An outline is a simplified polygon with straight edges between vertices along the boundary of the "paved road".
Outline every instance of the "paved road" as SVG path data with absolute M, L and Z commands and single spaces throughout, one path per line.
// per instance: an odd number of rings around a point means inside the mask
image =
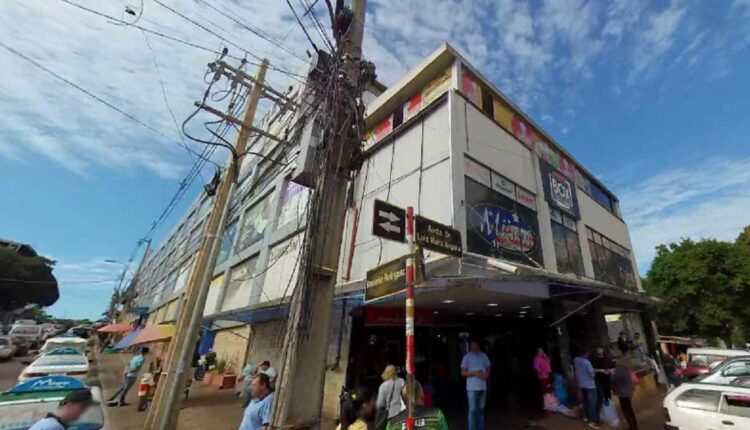
M 24 360 L 28 360 L 30 356 L 26 357 L 16 357 L 9 361 L 0 361 L 0 391 L 4 391 L 14 386 L 20 373 L 25 366 L 22 362 Z

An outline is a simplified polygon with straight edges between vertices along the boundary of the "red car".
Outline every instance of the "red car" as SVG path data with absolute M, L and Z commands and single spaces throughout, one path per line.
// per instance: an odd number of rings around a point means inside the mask
M 698 376 L 708 373 L 712 369 L 728 358 L 743 355 L 748 355 L 748 351 L 711 348 L 689 348 L 687 352 L 688 356 L 687 364 L 685 368 L 677 369 L 674 376 L 683 381 L 688 381 L 693 379 Z

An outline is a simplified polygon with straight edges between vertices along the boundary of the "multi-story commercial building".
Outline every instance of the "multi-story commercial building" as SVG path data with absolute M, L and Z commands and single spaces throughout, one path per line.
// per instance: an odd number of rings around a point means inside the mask
M 373 237 L 373 201 L 382 200 L 398 206 L 412 206 L 417 214 L 461 231 L 462 257 L 424 251 L 424 276 L 416 290 L 417 378 L 430 386 L 443 405 L 463 404 L 459 364 L 468 336 L 482 339 L 493 363 L 493 380 L 497 388 L 490 400 L 500 403 L 512 392 L 521 405 L 531 380 L 531 356 L 540 345 L 548 350 L 558 371 L 569 374 L 568 363 L 576 349 L 612 343 L 607 320 L 617 320 L 628 331 L 650 337 L 650 324 L 642 318 L 647 298 L 643 295 L 627 227 L 616 196 L 448 45 L 443 45 L 397 83 L 369 102 L 365 124 L 369 131 L 364 148 L 364 165 L 350 188 L 350 205 L 345 222 L 337 289 L 333 307 L 323 417 L 335 416 L 341 385 L 374 384 L 386 363 L 404 363 L 404 292 L 381 295 L 367 289 L 367 272 L 407 253 L 406 245 Z M 242 183 L 233 199 L 230 217 L 204 312 L 204 322 L 217 354 L 240 367 L 247 361 L 278 360 L 288 299 L 295 286 L 299 246 L 305 232 L 304 213 L 310 190 L 292 181 L 294 166 L 281 167 L 265 160 L 243 166 Z M 145 266 L 146 278 L 139 287 L 151 310 L 150 323 L 175 319 L 209 202 L 199 200 Z M 282 147 L 261 139 L 255 147 L 270 155 Z

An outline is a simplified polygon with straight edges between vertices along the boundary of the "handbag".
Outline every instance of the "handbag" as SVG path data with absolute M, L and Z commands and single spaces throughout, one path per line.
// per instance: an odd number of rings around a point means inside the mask
M 385 430 L 387 426 L 389 417 L 388 418 L 393 393 L 395 390 L 396 380 L 392 380 L 392 388 L 384 407 L 378 408 L 375 418 L 373 426 L 373 430 Z

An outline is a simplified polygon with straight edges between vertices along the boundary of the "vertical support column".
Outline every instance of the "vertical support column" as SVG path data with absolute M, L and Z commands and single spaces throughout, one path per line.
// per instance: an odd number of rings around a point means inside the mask
M 414 357 L 415 353 L 414 336 L 414 295 L 415 273 L 415 263 L 416 247 L 414 241 L 414 214 L 413 207 L 409 206 L 406 210 L 406 236 L 409 252 L 406 261 L 405 273 L 406 287 L 405 319 L 406 335 L 406 363 L 407 377 L 408 411 L 406 423 L 408 430 L 413 430 L 414 426 L 415 381 L 415 376 Z
M 608 327 L 606 321 L 606 317 L 604 312 L 602 306 L 601 302 L 596 302 L 592 308 L 591 318 L 594 318 L 594 328 L 596 331 L 596 338 L 598 342 L 602 347 L 606 347 L 610 342 Z
M 558 351 L 561 365 L 561 372 L 564 377 L 572 377 L 573 373 L 570 365 L 572 358 L 570 348 L 570 339 L 566 321 L 563 321 L 558 324 L 549 328 L 548 337 L 551 344 L 555 345 Z M 556 321 L 565 316 L 566 312 L 562 301 L 554 299 L 550 299 L 542 303 L 545 315 L 547 321 Z

